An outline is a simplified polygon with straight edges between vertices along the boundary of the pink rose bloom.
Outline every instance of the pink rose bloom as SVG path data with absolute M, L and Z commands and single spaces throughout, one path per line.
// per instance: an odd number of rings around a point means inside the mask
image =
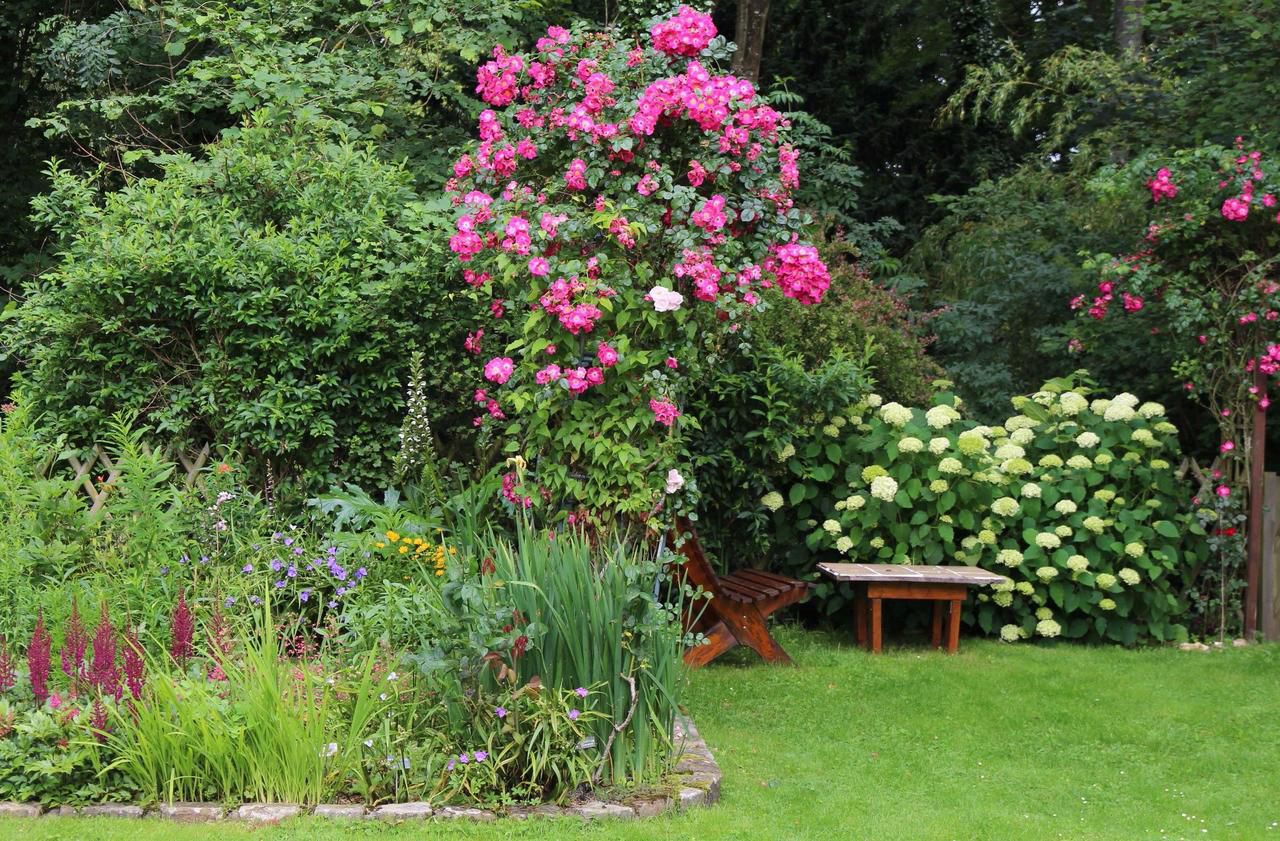
M 550 270 L 549 263 L 545 258 L 539 257 L 529 259 L 528 264 L 529 271 L 535 276 L 544 276 L 548 275 Z
M 1219 485 L 1215 491 L 1218 496 L 1222 498 L 1226 498 L 1229 497 L 1231 492 L 1229 487 L 1225 485 Z
M 684 486 L 685 482 L 684 478 L 677 469 L 669 469 L 666 479 L 666 494 L 672 494 L 678 491 Z
M 1237 222 L 1244 221 L 1247 217 L 1249 209 L 1248 203 L 1242 199 L 1233 197 L 1225 200 L 1221 209 L 1221 215 L 1228 220 Z
M 654 414 L 656 422 L 668 427 L 672 426 L 674 422 L 681 414 L 677 407 L 664 397 L 662 400 L 655 399 L 651 399 L 649 405 Z
M 678 369 L 679 364 L 675 357 L 669 357 L 665 360 L 666 367 L 673 370 Z
M 499 385 L 506 383 L 514 372 L 514 364 L 512 359 L 507 357 L 493 357 L 484 367 L 484 378 Z
M 602 341 L 598 346 L 596 355 L 601 365 L 605 368 L 610 368 L 617 364 L 619 357 L 618 351 Z
M 652 302 L 656 312 L 670 312 L 680 309 L 684 299 L 682 295 L 663 286 L 654 286 L 649 290 L 648 297 Z
M 63 702 L 61 696 L 56 692 L 54 692 L 49 695 L 48 701 L 50 708 L 55 710 L 61 707 Z
M 540 385 L 546 385 L 559 379 L 561 375 L 561 370 L 559 366 L 554 364 L 549 364 L 535 374 L 535 381 Z
M 593 386 L 602 384 L 604 381 L 604 376 L 603 369 L 594 366 L 586 369 L 585 378 L 588 383 Z

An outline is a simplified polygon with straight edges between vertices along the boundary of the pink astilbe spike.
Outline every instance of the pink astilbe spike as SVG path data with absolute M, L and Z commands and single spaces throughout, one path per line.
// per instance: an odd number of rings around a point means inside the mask
M 135 699 L 140 698 L 144 682 L 144 662 L 142 649 L 137 637 L 136 629 L 131 628 L 126 631 L 124 638 L 124 662 L 125 682 L 131 696 Z
M 87 677 L 85 657 L 89 641 L 89 636 L 80 616 L 77 600 L 73 597 L 71 613 L 60 654 L 61 668 L 69 680 L 73 696 L 77 685 Z
M 16 682 L 16 675 L 12 658 L 8 649 L 7 641 L 4 635 L 0 635 L 0 692 L 7 692 L 13 688 Z
M 33 694 L 38 705 L 42 705 L 49 697 L 48 683 L 50 670 L 51 646 L 51 638 L 44 624 L 42 609 L 38 614 L 37 622 L 32 634 L 27 652 L 27 658 L 29 673 Z
M 172 615 L 171 626 L 171 638 L 170 653 L 179 666 L 185 668 L 187 662 L 194 654 L 193 638 L 194 634 L 194 622 L 189 608 L 185 599 L 185 593 L 180 593 L 179 598 Z
M 118 702 L 121 695 L 120 673 L 116 661 L 117 643 L 115 630 L 111 623 L 105 600 L 101 606 L 100 620 L 95 631 L 92 643 L 92 657 L 89 674 L 89 682 L 101 695 L 109 695 Z

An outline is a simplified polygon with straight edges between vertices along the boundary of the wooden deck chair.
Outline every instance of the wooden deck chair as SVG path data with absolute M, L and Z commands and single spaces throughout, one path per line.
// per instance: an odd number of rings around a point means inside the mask
M 711 600 L 699 600 L 685 612 L 686 630 L 703 634 L 708 642 L 688 649 L 683 657 L 687 665 L 694 667 L 705 665 L 738 644 L 753 648 L 767 663 L 792 663 L 791 659 L 769 633 L 766 623 L 767 617 L 779 609 L 805 599 L 812 584 L 761 570 L 744 569 L 720 578 L 707 560 L 691 524 L 681 518 L 670 542 L 676 552 L 686 559 L 673 572 L 674 576 L 695 589 L 700 588 L 711 595 Z

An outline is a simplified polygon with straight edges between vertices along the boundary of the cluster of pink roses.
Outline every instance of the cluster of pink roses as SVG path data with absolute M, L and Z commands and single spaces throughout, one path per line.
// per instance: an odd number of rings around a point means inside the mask
M 495 319 L 515 313 L 524 326 L 500 333 L 522 337 L 482 366 L 488 384 L 519 393 L 515 423 L 526 410 L 562 395 L 573 398 L 586 394 L 621 413 L 648 403 L 655 424 L 671 427 L 679 417 L 676 351 L 702 338 L 690 318 L 737 330 L 736 321 L 762 302 L 758 290 L 773 287 L 806 305 L 820 302 L 831 280 L 815 248 L 800 242 L 790 192 L 799 186 L 798 151 L 781 140 L 789 124 L 757 95 L 750 81 L 709 71 L 709 60 L 677 63 L 707 51 L 717 33 L 710 17 L 686 6 L 651 28 L 649 47 L 617 42 L 609 33 L 585 35 L 552 26 L 528 56 L 509 54 L 499 46 L 478 70 L 476 91 L 488 106 L 479 116 L 477 142 L 455 162 L 446 189 L 458 211 L 449 243 L 474 294 L 486 297 Z M 475 422 L 506 418 L 496 398 L 480 389 L 476 398 L 487 410 Z M 476 329 L 464 339 L 467 351 L 480 355 L 484 329 Z M 554 437 L 554 427 L 543 425 L 536 433 Z M 588 336 L 597 348 L 591 360 Z

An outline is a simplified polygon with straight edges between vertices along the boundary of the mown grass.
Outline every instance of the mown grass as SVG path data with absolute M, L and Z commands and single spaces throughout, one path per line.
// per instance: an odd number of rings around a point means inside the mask
M 0 821 L 0 838 L 115 841 L 336 841 L 340 839 L 517 839 L 537 841 L 572 839 L 866 839 L 870 841 L 978 841 L 1198 839 L 1280 839 L 1280 646 L 1210 652 L 1015 645 L 966 640 L 956 658 L 907 646 L 874 658 L 851 647 L 843 637 L 787 631 L 781 636 L 800 666 L 776 669 L 757 665 L 749 655 L 733 656 L 694 675 L 688 698 L 693 716 L 724 770 L 723 801 L 713 809 L 646 821 L 595 823 L 558 821 L 407 825 L 338 824 L 306 819 L 261 830 L 232 824 L 180 827 L 159 821 L 123 822 L 58 819 Z

